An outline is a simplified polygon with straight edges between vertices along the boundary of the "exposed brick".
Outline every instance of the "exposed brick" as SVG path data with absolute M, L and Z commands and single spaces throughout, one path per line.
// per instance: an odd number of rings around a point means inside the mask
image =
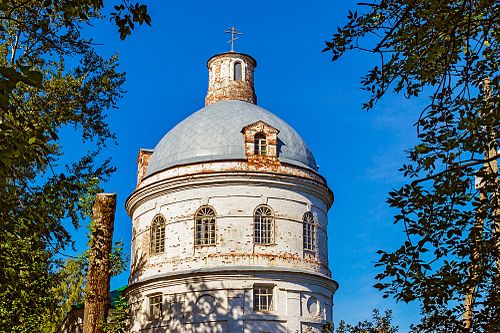
M 209 71 L 209 86 L 205 102 L 206 106 L 207 105 L 223 100 L 240 100 L 251 103 L 256 104 L 256 97 L 254 89 L 253 71 L 256 66 L 255 60 L 249 56 L 243 54 L 231 52 L 233 53 L 225 53 L 212 57 L 207 64 Z M 234 80 L 234 67 L 236 62 L 242 63 L 242 76 L 241 80 Z
M 137 186 L 139 185 L 146 174 L 149 163 L 150 158 L 153 152 L 153 150 L 147 149 L 140 149 L 137 160 L 138 171 L 137 172 Z

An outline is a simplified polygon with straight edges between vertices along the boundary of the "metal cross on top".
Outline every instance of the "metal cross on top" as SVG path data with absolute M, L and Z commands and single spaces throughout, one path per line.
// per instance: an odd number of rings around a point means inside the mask
M 226 43 L 231 43 L 231 52 L 234 52 L 234 41 L 238 39 L 239 38 L 234 36 L 237 35 L 243 35 L 234 27 L 232 27 L 227 29 L 223 32 L 228 33 L 232 34 L 231 35 L 231 40 L 230 40 Z

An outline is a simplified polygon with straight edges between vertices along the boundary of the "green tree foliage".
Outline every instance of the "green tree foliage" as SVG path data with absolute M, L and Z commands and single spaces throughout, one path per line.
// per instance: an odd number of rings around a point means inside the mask
M 86 277 L 85 272 L 86 261 L 84 255 L 76 258 L 67 259 L 57 274 L 58 282 L 55 286 L 52 294 L 57 305 L 56 307 L 49 307 L 41 322 L 42 332 L 51 333 L 56 332 L 59 326 L 62 322 L 73 306 L 81 305 L 84 301 L 84 293 Z
M 100 14 L 104 7 L 104 0 L 0 0 L 1 22 L 0 30 L 5 31 L 6 25 L 13 24 L 20 29 L 11 36 L 11 55 L 7 54 L 7 63 L 0 65 L 0 107 L 7 108 L 9 104 L 9 97 L 18 84 L 22 82 L 27 85 L 42 89 L 43 73 L 24 62 L 16 55 L 17 50 L 21 50 L 18 46 L 28 31 L 39 38 L 46 34 L 52 37 L 57 36 L 60 31 L 66 27 L 77 28 L 77 30 L 95 18 L 105 18 Z M 121 39 L 125 39 L 135 28 L 135 23 L 151 25 L 151 19 L 147 11 L 147 5 L 137 3 L 133 4 L 128 0 L 115 1 L 114 10 L 110 15 L 115 22 Z M 51 25 L 56 19 L 63 25 L 55 27 Z M 31 15 L 24 15 L 26 9 L 31 9 Z M 31 48 L 26 48 L 22 52 L 31 52 Z M 65 42 L 73 42 L 69 40 Z
M 52 333 L 56 331 L 66 317 L 70 310 L 75 306 L 83 306 L 89 258 L 89 253 L 86 251 L 77 257 L 65 260 L 64 265 L 58 270 L 56 275 L 57 281 L 51 293 L 56 306 L 47 308 L 42 320 L 40 321 L 41 325 L 40 331 L 46 333 Z M 110 270 L 112 276 L 117 276 L 125 270 L 128 259 L 128 257 L 123 251 L 123 242 L 119 241 L 114 244 L 111 254 L 111 265 Z M 109 327 L 123 327 L 127 323 L 124 319 L 124 314 L 126 307 L 126 302 L 124 305 L 121 297 L 114 305 L 116 312 L 111 316 L 112 322 Z
M 128 333 L 130 325 L 130 309 L 128 304 L 125 298 L 119 295 L 119 298 L 114 302 L 113 307 L 108 316 L 108 322 L 104 323 L 103 330 L 104 333 Z
M 338 333 L 398 333 L 398 327 L 392 324 L 392 311 L 387 309 L 382 317 L 377 309 L 375 309 L 372 314 L 372 321 L 366 320 L 355 325 L 348 324 L 341 320 L 339 323 L 339 326 L 335 332 Z M 333 330 L 330 331 L 333 332 Z
M 94 21 L 102 19 L 103 0 L 0 0 L 0 241 L 0 332 L 36 332 L 40 330 L 40 321 L 47 309 L 58 305 L 51 293 L 58 280 L 56 254 L 71 243 L 70 235 L 61 222 L 67 218 L 77 227 L 85 216 L 84 211 L 89 198 L 101 190 L 99 184 L 114 170 L 107 161 L 96 163 L 99 154 L 113 136 L 106 122 L 106 111 L 115 108 L 125 76 L 117 70 L 117 56 L 105 59 L 96 53 L 91 40 L 83 37 L 81 31 Z M 111 15 L 120 30 L 120 37 L 125 38 L 133 28 L 133 22 L 150 24 L 145 6 L 130 4 L 126 1 L 116 1 L 116 12 Z M 62 162 L 63 152 L 60 137 L 61 129 L 72 127 L 90 149 L 82 148 L 80 156 L 68 162 Z
M 324 51 L 332 53 L 332 60 L 336 60 L 349 50 L 367 51 L 374 54 L 381 61 L 362 78 L 362 86 L 371 94 L 363 109 L 372 109 L 378 100 L 388 93 L 402 94 L 408 98 L 417 98 L 428 101 L 415 121 L 419 144 L 408 151 L 408 161 L 400 168 L 406 179 L 405 184 L 389 194 L 388 203 L 399 210 L 394 222 L 403 225 L 406 231 L 406 241 L 394 251 L 379 251 L 380 259 L 376 265 L 382 269 L 375 287 L 384 292 L 384 296 L 407 302 L 418 301 L 421 307 L 422 319 L 415 330 L 419 332 L 500 332 L 500 273 L 497 261 L 500 256 L 500 197 L 496 167 L 499 156 L 500 115 L 498 111 L 499 70 L 500 2 L 492 0 L 376 0 L 369 3 L 360 3 L 360 12 L 349 12 L 347 24 L 338 28 Z M 463 316 L 466 311 L 464 300 L 468 294 L 472 299 L 472 321 L 470 327 L 465 326 Z

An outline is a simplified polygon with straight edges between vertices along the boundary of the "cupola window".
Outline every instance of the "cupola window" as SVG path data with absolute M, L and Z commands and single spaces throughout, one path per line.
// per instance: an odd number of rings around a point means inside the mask
M 312 213 L 310 212 L 306 212 L 303 216 L 303 247 L 305 250 L 314 251 L 315 247 L 315 242 L 316 226 L 314 217 Z
M 216 244 L 216 215 L 214 209 L 208 206 L 201 206 L 198 210 L 195 215 L 195 245 L 200 246 Z
M 242 79 L 242 63 L 240 62 L 235 62 L 234 65 L 234 69 L 233 67 L 234 73 L 234 80 L 237 81 L 241 81 Z
M 254 242 L 257 244 L 274 244 L 274 214 L 271 208 L 267 205 L 263 205 L 256 208 L 254 214 Z
M 153 219 L 151 227 L 151 254 L 154 255 L 162 253 L 165 251 L 165 218 L 161 215 L 156 215 Z
M 266 135 L 263 133 L 256 133 L 254 139 L 254 146 L 255 152 L 254 150 L 255 155 L 259 155 L 263 156 L 267 155 L 267 144 Z

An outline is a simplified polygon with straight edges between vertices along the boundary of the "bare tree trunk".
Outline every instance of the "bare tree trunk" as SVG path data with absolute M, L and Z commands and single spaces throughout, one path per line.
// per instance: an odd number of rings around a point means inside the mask
M 487 185 L 483 179 L 479 179 L 478 185 L 480 192 L 480 203 L 489 200 L 489 205 L 498 207 L 499 196 L 498 162 L 494 159 L 490 161 L 489 160 L 495 157 L 497 153 L 495 146 L 495 133 L 489 133 L 491 136 L 491 141 L 489 146 L 485 152 L 485 159 L 489 161 L 484 164 L 484 168 L 488 174 L 492 176 L 491 182 L 495 185 L 490 187 L 495 190 L 491 193 L 484 189 Z M 465 297 L 464 306 L 464 327 L 466 332 L 470 332 L 472 324 L 475 299 L 476 282 L 477 276 L 476 272 L 479 253 L 475 250 L 471 259 L 472 264 L 471 271 L 471 278 L 473 283 Z M 500 248 L 500 212 L 498 208 L 493 212 L 493 237 L 498 248 Z M 484 221 L 480 218 L 477 220 L 474 240 L 477 248 L 482 240 L 482 235 L 484 227 Z M 484 83 L 485 99 L 487 103 L 491 97 L 490 79 L 485 77 Z M 478 215 L 487 208 L 482 205 L 478 210 Z M 497 258 L 496 265 L 500 269 L 500 258 Z M 492 106 L 490 112 L 494 112 Z
M 114 225 L 114 218 L 116 207 L 116 194 L 103 193 L 99 193 L 96 197 L 92 212 L 91 234 L 89 260 L 89 264 L 85 294 L 83 333 L 101 333 L 103 324 L 107 317 L 110 300 L 110 254 L 112 246 L 112 237 Z
M 473 314 L 473 310 L 475 299 L 475 294 L 477 281 L 477 276 L 476 272 L 477 268 L 477 262 L 479 259 L 479 254 L 477 250 L 474 250 L 471 259 L 471 268 L 470 273 L 472 284 L 469 289 L 465 297 L 464 308 L 465 308 L 464 315 L 463 315 L 465 332 L 470 332 L 472 324 Z M 477 218 L 475 227 L 473 231 L 474 235 L 474 244 L 475 248 L 479 247 L 482 241 L 482 237 L 484 228 L 484 222 L 481 218 Z M 483 179 L 476 179 L 480 191 L 479 198 L 480 202 L 484 202 L 487 198 L 487 194 L 484 189 L 484 184 L 482 183 Z M 486 209 L 482 204 L 478 210 L 478 215 L 481 215 L 480 212 Z
M 490 144 L 487 151 L 486 156 L 489 159 L 493 159 L 484 166 L 492 177 L 492 184 L 491 188 L 493 188 L 490 201 L 492 206 L 497 207 L 493 212 L 493 222 L 492 229 L 496 247 L 500 250 L 500 210 L 499 205 L 500 199 L 499 176 L 498 160 L 493 158 L 498 154 L 495 140 L 497 134 L 493 128 L 490 134 Z M 489 78 L 485 78 L 485 83 L 484 81 L 486 99 L 489 103 L 490 112 L 498 112 L 491 103 L 492 92 L 491 87 L 491 82 Z M 497 268 L 500 268 L 500 257 L 498 257 L 496 261 Z

